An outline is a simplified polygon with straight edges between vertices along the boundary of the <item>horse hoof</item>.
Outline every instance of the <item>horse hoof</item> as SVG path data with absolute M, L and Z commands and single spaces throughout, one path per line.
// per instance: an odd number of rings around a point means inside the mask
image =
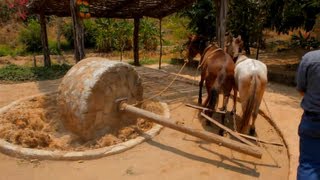
M 255 128 L 250 128 L 249 135 L 254 136 L 255 134 Z

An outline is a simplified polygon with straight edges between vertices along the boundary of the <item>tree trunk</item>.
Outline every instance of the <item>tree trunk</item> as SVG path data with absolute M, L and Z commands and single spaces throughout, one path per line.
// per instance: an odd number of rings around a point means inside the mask
M 124 60 L 123 59 L 123 54 L 124 50 L 126 43 L 125 45 L 125 40 L 122 40 L 122 44 L 120 48 L 121 53 L 120 56 L 120 61 Z
M 140 17 L 136 17 L 135 19 L 134 17 L 134 35 L 133 33 L 134 37 L 134 49 L 133 47 L 134 53 L 134 65 L 139 66 L 140 66 L 139 57 L 139 29 L 140 21 Z
M 248 36 L 246 31 L 245 34 L 242 36 L 243 38 L 245 51 L 247 56 L 248 55 L 251 55 L 250 47 L 249 40 L 250 42 L 249 34 Z
M 159 69 L 161 69 L 162 57 L 162 47 L 163 49 L 162 45 L 163 47 L 162 42 L 162 19 L 159 19 L 159 23 L 160 35 L 159 34 L 160 38 L 160 50 L 159 65 Z
M 61 44 L 62 24 L 62 17 L 58 17 L 57 20 L 57 30 L 56 34 L 57 32 L 56 36 L 57 35 L 56 39 L 57 43 L 58 57 L 58 61 L 60 65 L 62 61 L 62 59 L 61 54 L 62 56 Z
M 59 17 L 57 19 L 57 40 L 56 38 L 57 42 L 57 48 L 60 53 L 61 50 L 61 38 L 62 24 L 62 19 L 63 18 Z
M 44 66 L 46 67 L 50 67 L 51 65 L 50 54 L 48 44 L 48 40 L 46 26 L 45 15 L 43 11 L 41 11 L 40 14 L 40 18 L 41 34 L 41 38 L 43 50 L 44 58 Z
M 34 53 L 33 56 L 33 66 L 36 67 L 37 67 L 36 59 L 36 55 Z
M 84 47 L 84 29 L 82 20 L 78 17 L 76 4 L 76 0 L 70 0 L 70 9 L 72 18 L 73 26 L 74 47 L 75 53 L 75 58 L 76 62 L 78 62 L 82 59 L 85 58 Z
M 216 20 L 216 34 L 218 45 L 221 47 L 219 48 L 224 48 L 224 41 L 226 30 L 226 25 L 228 9 L 228 0 L 214 0 L 216 9 L 217 9 Z

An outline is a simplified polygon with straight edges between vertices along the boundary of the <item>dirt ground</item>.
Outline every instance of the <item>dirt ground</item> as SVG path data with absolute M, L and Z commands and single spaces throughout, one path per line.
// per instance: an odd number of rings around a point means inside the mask
M 39 149 L 71 151 L 81 151 L 91 149 L 95 149 L 120 143 L 136 138 L 140 134 L 151 129 L 153 125 L 153 123 L 142 118 L 136 118 L 128 116 L 125 121 L 117 121 L 117 126 L 113 126 L 112 130 L 107 131 L 102 135 L 97 136 L 89 141 L 84 141 L 63 127 L 61 112 L 57 103 L 57 93 L 53 93 L 53 94 L 38 96 L 28 100 L 24 101 L 17 105 L 11 108 L 3 114 L 0 115 L 0 138 L 5 140 L 11 143 L 19 145 L 23 147 Z M 163 114 L 163 107 L 159 102 L 153 101 L 147 101 L 142 103 L 141 108 L 157 114 Z
M 302 111 L 299 106 L 300 98 L 293 88 L 273 83 L 269 83 L 267 91 L 264 97 L 265 101 L 261 107 L 268 117 L 274 119 L 282 131 L 290 151 L 287 154 L 287 148 L 273 145 L 263 145 L 263 156 L 261 160 L 244 155 L 214 144 L 210 144 L 198 139 L 167 128 L 152 140 L 146 142 L 132 149 L 122 153 L 95 160 L 85 161 L 53 161 L 23 160 L 0 154 L 0 168 L 2 172 L 0 179 L 104 179 L 219 179 L 288 179 L 295 179 L 298 154 L 298 143 L 297 128 Z M 169 104 L 172 118 L 179 123 L 201 129 L 214 130 L 214 128 L 203 126 L 202 120 L 198 116 L 198 111 L 184 106 L 185 103 L 196 103 L 197 87 L 196 81 L 189 81 L 192 83 L 184 83 L 178 80 L 170 90 L 159 97 Z M 0 84 L 0 107 L 20 98 L 38 93 L 56 90 L 61 80 L 34 82 L 15 84 Z M 145 96 L 149 96 L 158 92 L 168 85 L 181 66 L 164 65 L 163 72 L 148 68 L 137 67 L 138 72 L 143 76 Z M 259 115 L 257 122 L 257 137 L 273 142 L 283 143 L 280 136 L 265 118 Z M 192 68 L 186 68 L 181 74 L 185 77 L 197 81 L 196 72 Z M 238 107 L 238 115 L 242 109 Z M 291 157 L 291 162 L 287 156 Z

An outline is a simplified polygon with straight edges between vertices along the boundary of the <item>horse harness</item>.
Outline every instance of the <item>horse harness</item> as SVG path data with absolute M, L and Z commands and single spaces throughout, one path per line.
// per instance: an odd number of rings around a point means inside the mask
M 198 65 L 197 69 L 200 69 L 204 63 L 205 61 L 204 60 Z M 224 50 L 220 48 L 218 48 L 216 49 L 212 52 L 210 53 L 214 53 L 220 50 Z M 208 48 L 212 47 L 210 46 L 206 47 Z M 206 51 L 205 52 L 206 54 Z M 202 57 L 201 58 L 202 60 Z

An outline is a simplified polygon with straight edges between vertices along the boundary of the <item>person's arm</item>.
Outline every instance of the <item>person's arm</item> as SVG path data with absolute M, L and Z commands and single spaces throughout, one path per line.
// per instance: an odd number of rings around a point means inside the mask
M 300 95 L 304 96 L 305 91 L 306 93 L 307 83 L 307 66 L 305 58 L 305 56 L 303 56 L 301 61 L 299 65 L 298 70 L 296 76 L 296 81 L 297 85 L 296 87 L 297 91 L 301 94 Z

